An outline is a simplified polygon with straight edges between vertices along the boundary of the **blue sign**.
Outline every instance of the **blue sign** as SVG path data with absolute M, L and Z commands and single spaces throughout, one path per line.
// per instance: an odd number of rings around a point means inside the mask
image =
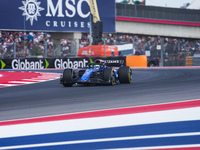
M 64 32 L 89 32 L 90 24 L 90 15 L 89 0 L 0 0 L 1 7 L 0 12 L 0 30 L 18 30 L 22 31 L 24 30 L 29 31 L 33 31 Z M 104 32 L 111 33 L 115 33 L 115 0 L 97 0 L 97 3 L 99 11 L 100 18 L 103 23 Z

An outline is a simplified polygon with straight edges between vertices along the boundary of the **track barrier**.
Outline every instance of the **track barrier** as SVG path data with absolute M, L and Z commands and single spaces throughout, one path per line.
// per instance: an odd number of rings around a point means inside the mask
M 126 56 L 126 66 L 135 67 L 147 67 L 147 57 L 148 56 L 144 55 L 135 56 L 137 55 L 133 55 L 129 56 Z
M 58 69 L 69 68 L 81 68 L 86 67 L 88 63 L 96 62 L 94 61 L 100 59 L 104 61 L 107 65 L 108 66 L 118 66 L 125 65 L 126 63 L 126 57 L 70 57 L 68 58 L 32 58 L 14 59 L 1 59 L 0 62 L 0 69 L 26 69 L 24 70 L 33 69 L 41 69 L 54 68 Z
M 186 57 L 186 66 L 200 66 L 200 55 L 195 55 L 192 57 Z
M 103 60 L 107 65 L 108 66 L 114 66 L 118 67 L 124 65 L 132 67 L 147 67 L 147 59 L 145 55 L 140 55 L 142 56 L 127 56 L 107 57 L 79 57 L 59 58 L 30 58 L 16 59 L 1 59 L 0 62 L 0 69 L 26 69 L 24 70 L 33 69 L 41 69 L 54 68 L 58 69 L 67 68 L 81 68 L 86 67 L 88 63 L 96 62 L 94 61 L 97 60 Z
M 186 57 L 186 66 L 192 66 L 193 58 L 194 57 Z

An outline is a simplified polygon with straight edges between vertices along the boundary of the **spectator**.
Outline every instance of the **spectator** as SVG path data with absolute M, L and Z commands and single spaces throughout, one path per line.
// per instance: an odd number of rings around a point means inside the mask
M 135 55 L 140 55 L 140 53 L 141 52 L 137 51 L 136 50 Z
M 110 57 L 111 55 L 112 57 L 115 56 L 114 52 L 116 51 L 112 50 L 111 53 Z
M 31 56 L 31 52 L 34 48 L 38 48 L 42 55 L 44 55 L 45 47 L 45 42 L 47 42 L 48 56 L 53 56 L 54 50 L 55 48 L 53 44 L 53 39 L 51 39 L 51 35 L 49 33 L 39 32 L 14 32 L 0 31 L 0 58 L 12 58 L 14 55 L 14 41 L 16 44 L 16 54 L 18 58 L 22 57 Z M 157 45 L 161 45 L 158 37 L 150 36 L 142 36 L 127 34 L 128 35 L 122 34 L 103 34 L 103 36 L 107 45 L 117 45 L 130 44 L 134 44 L 134 48 L 141 54 L 144 54 L 146 50 L 153 52 L 157 52 Z M 165 38 L 164 41 L 165 52 L 169 57 L 176 54 L 178 52 L 182 53 L 187 56 L 188 55 L 192 56 L 196 53 L 200 53 L 200 40 L 189 40 L 183 39 Z M 63 57 L 71 55 L 71 49 L 72 45 L 71 40 L 67 39 L 63 39 L 61 42 L 61 53 Z M 83 33 L 79 43 L 81 48 L 90 44 L 90 35 L 87 33 Z M 103 44 L 102 42 L 98 44 Z
M 123 56 L 120 50 L 118 53 L 118 56 Z

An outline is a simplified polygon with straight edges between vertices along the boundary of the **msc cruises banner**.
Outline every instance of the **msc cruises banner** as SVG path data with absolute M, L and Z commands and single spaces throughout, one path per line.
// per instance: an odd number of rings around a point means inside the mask
M 0 0 L 1 7 L 0 12 L 0 30 L 12 30 L 43 31 L 47 31 L 51 32 L 55 31 L 62 32 L 89 32 L 90 22 L 90 15 L 89 0 Z M 115 33 L 115 0 L 97 0 L 97 3 L 100 17 L 103 22 L 104 26 L 103 25 L 104 32 L 111 33 Z

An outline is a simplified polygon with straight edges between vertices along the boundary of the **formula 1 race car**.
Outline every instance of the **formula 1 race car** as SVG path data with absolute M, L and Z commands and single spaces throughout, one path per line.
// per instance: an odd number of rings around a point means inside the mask
M 132 72 L 131 68 L 127 66 L 123 66 L 118 69 L 114 69 L 111 67 L 106 66 L 105 63 L 89 63 L 87 66 L 87 67 L 80 69 L 65 69 L 63 73 L 64 74 L 60 76 L 60 84 L 63 84 L 64 87 L 69 87 L 73 85 L 74 84 L 85 84 L 83 85 L 96 84 L 112 85 L 116 84 L 119 80 L 120 83 L 131 83 L 132 76 Z

